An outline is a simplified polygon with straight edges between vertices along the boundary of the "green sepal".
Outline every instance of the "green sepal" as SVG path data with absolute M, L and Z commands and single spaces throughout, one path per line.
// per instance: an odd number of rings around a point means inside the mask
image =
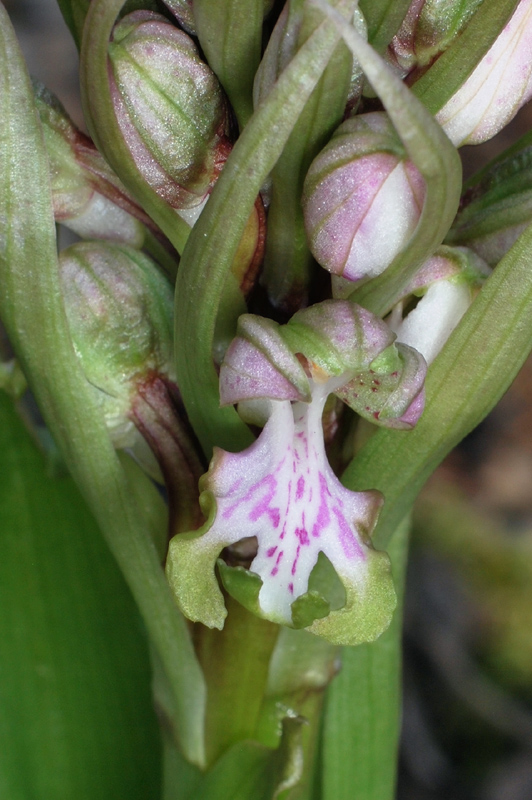
M 61 12 L 78 48 L 80 47 L 85 18 L 89 8 L 90 0 L 57 0 Z

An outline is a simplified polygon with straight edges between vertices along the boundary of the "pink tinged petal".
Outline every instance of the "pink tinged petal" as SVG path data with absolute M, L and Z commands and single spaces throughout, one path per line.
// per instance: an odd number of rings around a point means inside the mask
M 532 95 L 532 6 L 531 0 L 521 0 L 510 21 L 487 53 L 464 84 L 438 113 L 436 117 L 455 146 L 466 144 L 477 144 L 488 140 L 501 130 L 515 115 L 521 106 L 529 100 Z
M 245 339 L 239 337 L 234 339 L 227 351 L 220 372 L 220 389 L 221 401 L 223 405 L 233 404 L 241 401 L 266 397 L 278 400 L 295 400 L 300 399 L 300 394 L 295 386 L 284 376 L 280 373 L 263 352 Z

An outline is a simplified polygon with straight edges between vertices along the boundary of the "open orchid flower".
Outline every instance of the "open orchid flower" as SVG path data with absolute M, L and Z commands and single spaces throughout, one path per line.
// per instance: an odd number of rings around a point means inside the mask
M 397 335 L 397 341 L 408 345 L 421 353 L 428 364 L 432 363 L 471 304 L 482 284 L 490 272 L 488 265 L 473 251 L 464 247 L 451 247 L 442 245 L 420 269 L 405 291 L 405 295 L 392 312 L 388 320 L 391 328 Z M 411 296 L 420 298 L 416 306 L 403 316 L 403 307 L 408 305 Z
M 255 614 L 277 623 L 306 629 L 340 645 L 374 640 L 388 625 L 396 602 L 387 555 L 372 548 L 370 539 L 383 499 L 377 491 L 352 492 L 341 485 L 328 463 L 323 439 L 322 412 L 329 393 L 340 394 L 359 376 L 380 375 L 388 398 L 397 393 L 397 380 L 385 380 L 407 363 L 408 379 L 400 380 L 402 401 L 396 403 L 398 416 L 409 416 L 410 427 L 422 412 L 421 386 L 426 368 L 422 358 L 402 360 L 393 343 L 395 337 L 385 323 L 364 309 L 346 301 L 326 301 L 297 313 L 285 327 L 253 315 L 241 316 L 237 336 L 227 353 L 219 375 L 222 404 L 267 402 L 270 417 L 254 445 L 238 455 L 216 449 L 208 472 L 200 481 L 202 507 L 208 518 L 202 529 L 174 537 L 170 545 L 167 573 L 181 608 L 188 618 L 221 629 L 226 612 L 214 569 L 216 560 L 225 589 Z M 256 537 L 257 551 L 248 569 L 229 566 L 218 557 L 223 549 L 249 537 Z M 350 405 L 366 408 L 367 399 L 350 396 Z

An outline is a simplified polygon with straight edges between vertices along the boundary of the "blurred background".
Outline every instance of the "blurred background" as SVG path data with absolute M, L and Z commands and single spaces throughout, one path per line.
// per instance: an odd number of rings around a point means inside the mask
M 532 360 L 528 361 L 500 405 L 441 465 L 421 495 L 415 511 L 406 605 L 404 644 L 404 708 L 398 800 L 530 800 L 532 796 Z M 79 99 L 76 50 L 54 0 L 4 0 L 15 26 L 31 72 L 56 93 L 77 125 L 84 128 Z M 532 126 L 532 109 L 529 104 L 509 127 L 485 146 L 462 148 L 465 176 L 470 176 Z

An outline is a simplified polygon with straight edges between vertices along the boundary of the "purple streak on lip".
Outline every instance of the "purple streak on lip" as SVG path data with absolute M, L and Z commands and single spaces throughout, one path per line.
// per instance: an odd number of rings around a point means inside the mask
M 301 545 L 309 545 L 309 539 L 307 531 L 304 527 L 297 527 L 295 530 L 295 535 L 299 541 Z
M 277 549 L 277 545 L 268 549 L 266 554 L 268 558 L 269 557 L 273 557 Z
M 297 567 L 297 563 L 299 558 L 301 547 L 299 544 L 296 551 L 296 555 L 294 561 L 292 565 L 291 572 L 292 575 L 295 575 Z
M 278 555 L 276 561 L 275 565 L 271 572 L 271 575 L 274 576 L 278 573 L 278 566 L 285 552 L 281 550 Z
M 296 495 L 295 497 L 296 501 L 300 500 L 303 496 L 305 487 L 305 480 L 303 476 L 299 476 L 297 483 L 296 491 Z
M 288 589 L 291 595 L 292 594 L 294 593 L 294 587 L 292 582 L 291 581 L 288 585 Z
M 340 533 L 339 539 L 344 553 L 348 559 L 360 558 L 362 560 L 366 560 L 364 552 L 356 540 L 342 512 L 338 508 L 334 507 L 333 510 L 338 522 Z
M 315 538 L 319 538 L 323 529 L 329 525 L 330 521 L 330 514 L 326 497 L 331 495 L 327 485 L 326 480 L 322 472 L 319 473 L 320 491 L 320 504 L 316 521 L 312 529 L 312 536 Z

